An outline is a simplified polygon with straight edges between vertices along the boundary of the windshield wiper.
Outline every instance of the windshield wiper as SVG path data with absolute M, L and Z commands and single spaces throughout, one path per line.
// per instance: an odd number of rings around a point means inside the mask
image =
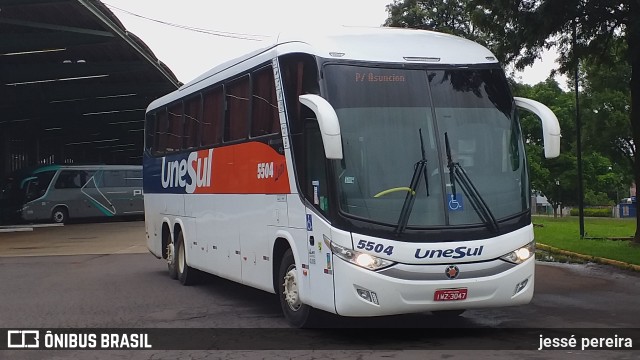
M 414 171 L 409 188 L 411 190 L 407 192 L 399 218 L 396 230 L 396 234 L 401 234 L 406 229 L 416 196 L 416 192 L 420 182 L 421 177 L 424 176 L 425 179 L 426 191 L 427 196 L 429 196 L 429 185 L 427 173 L 427 162 L 422 132 L 420 127 L 419 133 L 421 148 L 422 159 L 417 162 L 414 167 Z
M 450 180 L 452 191 L 452 201 L 458 200 L 455 186 L 456 180 L 461 186 L 463 192 L 482 221 L 491 230 L 497 232 L 499 228 L 497 221 L 495 217 L 464 169 L 458 162 L 453 162 L 451 155 L 450 145 L 447 132 L 445 132 L 445 144 L 447 160 L 447 165 L 449 169 Z

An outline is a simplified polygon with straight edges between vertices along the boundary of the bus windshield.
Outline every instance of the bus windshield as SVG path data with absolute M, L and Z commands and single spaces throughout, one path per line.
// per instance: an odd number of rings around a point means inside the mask
M 48 187 L 55 173 L 55 169 L 49 171 L 40 171 L 36 172 L 26 171 L 18 171 L 11 174 L 5 178 L 0 182 L 0 198 L 8 202 L 24 202 L 33 200 L 43 195 Z
M 522 138 L 510 92 L 503 71 L 497 67 L 449 67 L 442 69 L 416 68 L 412 69 L 387 67 L 329 64 L 325 66 L 327 95 L 339 118 L 343 142 L 344 159 L 334 162 L 334 181 L 338 190 L 340 212 L 364 220 L 398 227 L 404 217 L 407 228 L 423 228 L 456 225 L 470 225 L 489 226 L 490 218 L 498 221 L 521 213 L 529 209 L 528 182 Z M 468 185 L 460 184 L 460 176 L 451 176 L 452 162 L 465 175 Z M 486 210 L 476 208 L 478 203 L 485 203 Z M 414 196 L 409 207 L 406 200 Z M 421 179 L 411 181 L 419 174 Z

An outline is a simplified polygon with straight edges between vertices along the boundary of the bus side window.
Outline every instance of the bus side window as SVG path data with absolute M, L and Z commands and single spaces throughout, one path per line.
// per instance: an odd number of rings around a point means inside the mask
M 252 76 L 253 93 L 252 96 L 252 112 L 251 137 L 280 133 L 279 114 L 272 67 L 269 66 L 255 72 Z
M 183 106 L 182 102 L 178 102 L 170 107 L 168 110 L 168 117 L 169 127 L 167 149 L 168 152 L 174 152 L 182 150 L 183 146 L 184 125 L 183 112 Z
M 198 147 L 200 144 L 200 127 L 202 115 L 202 98 L 199 93 L 197 96 L 185 101 L 184 118 L 185 123 L 184 144 L 186 149 L 190 149 Z
M 225 87 L 226 93 L 226 112 L 224 132 L 224 141 L 230 141 L 246 139 L 248 134 L 248 126 L 250 107 L 250 80 L 248 74 L 230 83 Z
M 55 184 L 55 189 L 61 189 L 80 188 L 81 184 L 80 183 L 80 175 L 78 171 L 68 170 L 61 171 Z
M 166 154 L 168 145 L 168 127 L 169 127 L 167 115 L 166 108 L 161 108 L 156 114 L 156 121 L 154 141 L 154 154 L 159 155 Z
M 127 187 L 143 187 L 143 182 L 142 184 L 143 178 L 142 171 L 136 170 L 128 170 L 126 171 L 126 175 L 125 182 Z
M 202 134 L 201 145 L 205 146 L 218 145 L 221 141 L 221 129 L 224 110 L 224 100 L 223 87 L 220 86 L 210 91 L 204 93 L 202 126 Z
M 103 179 L 104 187 L 126 187 L 125 176 L 126 175 L 125 170 L 106 170 L 103 174 Z
M 155 113 L 146 113 L 145 133 L 146 137 L 145 138 L 145 149 L 150 151 L 153 154 L 155 154 L 155 150 L 156 145 L 155 140 L 155 127 L 157 126 L 156 115 Z

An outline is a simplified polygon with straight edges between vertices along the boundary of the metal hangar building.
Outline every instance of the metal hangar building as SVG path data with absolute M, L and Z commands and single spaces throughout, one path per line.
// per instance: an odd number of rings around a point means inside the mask
M 51 163 L 110 164 L 141 164 L 144 127 L 144 111 L 152 100 L 178 88 L 180 83 L 170 69 L 160 62 L 146 45 L 132 33 L 128 32 L 112 12 L 99 0 L 0 0 L 0 176 L 25 167 Z

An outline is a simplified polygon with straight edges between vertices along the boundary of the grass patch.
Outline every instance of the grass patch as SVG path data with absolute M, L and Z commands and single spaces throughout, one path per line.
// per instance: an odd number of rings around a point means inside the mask
M 538 243 L 577 253 L 620 261 L 640 266 L 640 246 L 632 245 L 631 241 L 610 240 L 606 238 L 622 238 L 632 236 L 635 232 L 636 223 L 634 219 L 592 218 L 585 218 L 585 239 L 580 239 L 579 232 L 579 221 L 578 217 L 555 218 L 539 216 L 533 216 L 533 224 L 540 225 L 534 227 L 535 238 Z M 590 237 L 596 239 L 586 239 Z

